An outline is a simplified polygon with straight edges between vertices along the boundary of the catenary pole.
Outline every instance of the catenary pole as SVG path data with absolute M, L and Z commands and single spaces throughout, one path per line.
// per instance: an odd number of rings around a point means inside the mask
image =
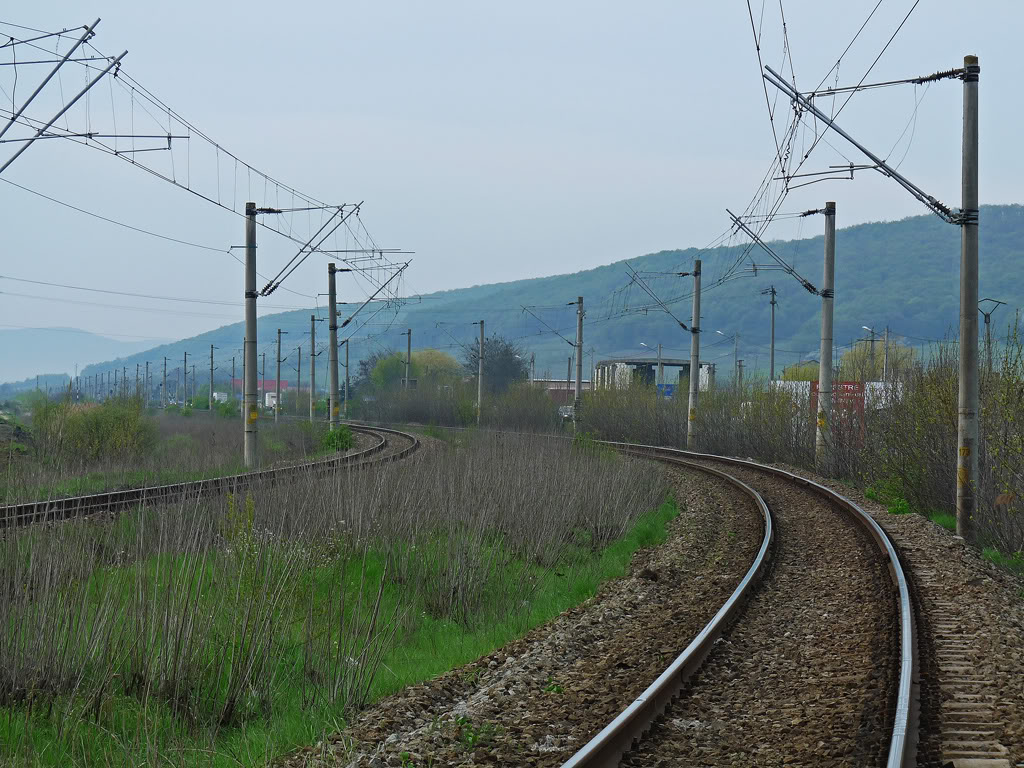
M 478 364 L 478 387 L 477 410 L 477 426 L 480 425 L 482 406 L 483 372 L 484 368 L 484 320 L 479 320 L 480 330 Z
M 701 273 L 702 261 L 696 259 L 693 272 L 694 288 L 692 307 L 692 315 L 690 328 L 691 336 L 689 385 L 689 401 L 687 431 L 687 448 L 692 450 L 696 447 L 697 439 L 696 433 L 699 393 L 700 367 L 699 361 L 700 341 L 700 325 Z
M 972 539 L 978 476 L 978 415 L 979 405 L 978 334 L 979 206 L 978 162 L 979 131 L 978 120 L 978 95 L 980 68 L 978 57 L 969 55 L 964 58 L 962 165 L 960 312 L 959 334 L 960 338 L 958 408 L 957 501 L 957 534 L 968 540 Z
M 244 288 L 245 310 L 245 333 L 243 347 L 244 413 L 244 463 L 246 468 L 256 467 L 258 460 L 258 425 L 259 413 L 257 391 L 256 351 L 257 347 L 256 278 L 256 203 L 247 201 L 245 208 L 246 219 L 245 226 L 245 277 Z
M 316 341 L 315 337 L 316 317 L 311 314 L 311 329 L 310 333 L 311 337 L 310 354 L 310 395 L 309 418 L 311 424 L 314 420 L 315 412 L 316 386 Z
M 281 342 L 282 330 L 278 327 L 277 332 L 276 373 L 275 402 L 274 413 L 275 424 L 278 420 L 280 409 L 281 387 Z
M 831 441 L 833 376 L 832 364 L 835 245 L 835 223 L 836 209 L 835 202 L 826 202 L 824 210 L 825 224 L 823 280 L 821 293 L 822 299 L 821 336 L 819 362 L 818 411 L 816 421 L 816 467 L 818 472 L 827 476 L 831 473 L 831 460 L 830 455 Z
M 336 300 L 336 268 L 334 262 L 328 264 L 328 301 L 329 323 L 329 379 L 330 385 L 329 400 L 330 428 L 335 430 L 339 425 L 339 399 L 337 321 Z
M 165 408 L 168 404 L 167 389 L 167 357 L 164 355 L 163 362 L 162 389 L 161 392 L 161 406 Z
M 407 339 L 407 353 L 405 361 L 405 376 L 404 389 L 409 389 L 410 366 L 411 356 L 411 328 L 408 328 L 406 333 Z
M 208 410 L 212 413 L 214 405 L 214 351 L 215 347 L 211 343 L 210 356 L 209 394 L 208 399 Z
M 349 390 L 350 383 L 349 372 L 349 355 L 350 339 L 345 339 L 345 387 L 343 404 L 344 402 L 344 418 L 348 419 L 348 412 Z
M 577 300 L 577 325 L 576 348 L 576 376 L 574 396 L 574 421 L 579 419 L 582 393 L 583 349 L 584 298 L 580 295 Z
M 302 349 L 301 345 L 299 345 L 297 351 L 297 384 L 295 400 L 296 409 L 296 413 L 298 416 L 299 408 L 299 395 L 301 391 L 301 371 Z
M 145 367 L 145 385 L 144 383 L 145 391 L 145 405 L 148 409 L 150 402 L 150 394 L 151 390 L 150 383 L 150 362 L 146 360 Z
M 770 377 L 770 381 L 775 381 L 775 310 L 777 303 L 776 297 L 777 292 L 773 285 L 766 291 L 762 292 L 770 294 L 770 353 L 769 357 Z

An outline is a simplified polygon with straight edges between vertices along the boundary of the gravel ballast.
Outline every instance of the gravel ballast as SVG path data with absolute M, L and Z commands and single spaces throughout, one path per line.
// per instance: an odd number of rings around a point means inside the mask
M 850 516 L 814 492 L 761 472 L 710 462 L 754 487 L 765 498 L 774 516 L 778 544 L 771 572 L 732 630 L 723 637 L 690 687 L 623 763 L 627 766 L 697 765 L 706 766 L 860 766 L 883 765 L 898 682 L 898 611 L 892 582 L 878 546 Z

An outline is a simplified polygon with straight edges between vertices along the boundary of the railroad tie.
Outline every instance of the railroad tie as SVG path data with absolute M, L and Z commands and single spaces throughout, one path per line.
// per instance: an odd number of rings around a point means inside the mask
M 981 652 L 978 646 L 978 635 L 966 628 L 959 607 L 942 598 L 942 588 L 934 574 L 924 563 L 915 563 L 916 550 L 908 547 L 905 551 L 922 591 L 921 598 L 932 628 L 936 661 L 939 671 L 938 687 L 941 693 L 941 735 L 942 765 L 957 768 L 1013 768 L 1009 759 L 1009 750 L 999 741 L 1004 725 L 998 721 L 996 709 L 997 697 L 992 681 L 978 671 Z

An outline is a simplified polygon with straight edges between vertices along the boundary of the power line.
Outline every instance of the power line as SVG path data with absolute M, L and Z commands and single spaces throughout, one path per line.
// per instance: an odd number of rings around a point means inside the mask
M 242 306 L 242 302 L 165 296 L 109 289 L 103 289 L 22 278 L 13 277 L 6 275 L 0 275 L 0 280 L 7 280 L 24 283 L 75 290 L 131 297 L 190 303 L 225 306 Z M 303 310 L 307 307 L 279 305 L 269 305 L 263 304 L 263 308 L 269 308 L 287 310 Z

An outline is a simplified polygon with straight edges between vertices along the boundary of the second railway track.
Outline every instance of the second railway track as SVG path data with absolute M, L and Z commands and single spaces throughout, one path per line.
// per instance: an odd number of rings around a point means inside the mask
M 10 528 L 44 522 L 56 521 L 93 514 L 118 512 L 142 504 L 165 504 L 199 496 L 236 492 L 260 483 L 268 483 L 311 474 L 332 472 L 342 467 L 356 469 L 403 459 L 418 450 L 421 442 L 415 435 L 390 428 L 349 425 L 354 431 L 371 436 L 375 440 L 370 446 L 344 455 L 239 474 L 201 480 L 139 488 L 121 489 L 81 496 L 48 499 L 0 507 L 0 528 Z

